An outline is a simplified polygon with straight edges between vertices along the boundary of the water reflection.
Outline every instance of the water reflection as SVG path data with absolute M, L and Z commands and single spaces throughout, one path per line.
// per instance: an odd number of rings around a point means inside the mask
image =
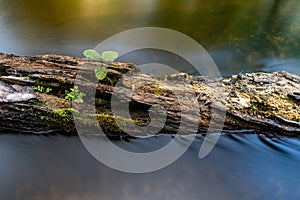
M 14 1 L 0 0 L 0 51 L 22 54 L 31 54 L 54 53 L 80 56 L 83 49 L 93 47 L 106 38 L 112 35 L 128 29 L 146 26 L 158 26 L 173 29 L 185 33 L 198 41 L 209 51 L 224 75 L 246 71 L 257 71 L 264 67 L 257 63 L 261 60 L 292 59 L 298 58 L 299 47 L 300 15 L 300 2 L 296 0 L 287 1 L 277 0 L 257 0 L 249 1 L 217 0 L 212 1 L 196 0 L 183 1 L 179 0 L 147 0 L 143 1 L 137 0 L 124 1 L 120 0 L 67 0 L 63 1 L 55 0 L 46 0 L 42 1 L 34 0 L 25 1 L 19 0 Z

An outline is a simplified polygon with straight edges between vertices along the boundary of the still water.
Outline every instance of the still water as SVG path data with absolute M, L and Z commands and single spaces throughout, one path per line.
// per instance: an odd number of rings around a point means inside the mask
M 129 29 L 147 26 L 163 27 L 176 30 L 188 35 L 200 43 L 210 54 L 216 63 L 222 75 L 226 76 L 244 71 L 274 71 L 283 70 L 300 74 L 300 1 L 296 0 L 285 1 L 281 0 L 213 0 L 209 1 L 195 0 L 82 0 L 0 0 L 0 51 L 25 55 L 50 53 L 80 56 L 83 49 L 92 48 L 108 37 Z M 212 152 L 204 160 L 197 157 L 202 140 L 200 136 L 180 159 L 168 167 L 156 172 L 145 174 L 126 174 L 111 169 L 97 162 L 84 148 L 78 137 L 20 135 L 1 133 L 0 138 L 0 199 L 89 199 L 113 199 L 150 199 L 204 199 L 208 200 L 227 199 L 300 199 L 300 140 L 295 138 L 267 139 L 254 134 L 244 135 L 223 134 Z M 171 136 L 159 136 L 151 138 L 116 142 L 120 145 L 138 152 L 148 147 L 158 148 L 170 140 Z M 134 61 L 127 57 L 125 61 Z M 182 71 L 187 71 L 183 66 Z
M 212 200 L 281 199 L 299 199 L 300 195 L 300 139 L 270 139 L 259 137 L 255 135 L 236 135 L 224 134 L 210 154 L 204 159 L 199 159 L 197 155 L 203 138 L 199 136 L 184 155 L 174 163 L 163 169 L 155 172 L 144 174 L 128 174 L 116 171 L 105 166 L 95 160 L 85 149 L 77 137 L 12 135 L 7 134 L 0 137 L 0 199 L 26 199 L 30 200 L 47 199 L 56 200 L 60 199 L 77 200 L 92 200 L 96 199 L 115 200 L 133 200 L 137 199 L 146 200 L 161 199 L 180 200 L 185 199 L 194 200 L 198 199 Z M 171 136 L 160 136 L 151 138 L 116 142 L 123 147 L 130 146 L 131 150 L 137 152 L 149 147 L 159 147 L 170 140 Z

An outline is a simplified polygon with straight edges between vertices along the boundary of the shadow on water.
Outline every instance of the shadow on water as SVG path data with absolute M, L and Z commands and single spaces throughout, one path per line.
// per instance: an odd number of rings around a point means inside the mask
M 0 157 L 1 161 L 0 170 L 0 199 L 7 199 L 90 199 L 120 199 L 124 200 L 141 199 L 217 199 L 296 199 L 300 197 L 299 169 L 300 165 L 300 139 L 284 138 L 280 139 L 260 138 L 256 135 L 251 134 L 243 135 L 236 135 L 224 134 L 212 152 L 204 159 L 198 159 L 198 152 L 203 140 L 203 136 L 198 136 L 185 154 L 178 161 L 163 169 L 155 172 L 144 174 L 129 174 L 116 171 L 109 168 L 96 161 L 84 148 L 78 137 L 51 136 L 47 137 L 30 135 L 0 135 Z M 118 145 L 136 152 L 143 152 L 152 148 L 156 148 L 171 140 L 170 136 L 162 135 L 146 139 L 134 139 L 129 141 L 118 141 Z

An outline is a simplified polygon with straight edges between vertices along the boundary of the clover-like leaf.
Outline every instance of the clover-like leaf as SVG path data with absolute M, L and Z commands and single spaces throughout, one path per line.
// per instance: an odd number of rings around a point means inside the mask
M 97 59 L 101 59 L 101 56 L 100 55 L 96 50 L 92 49 L 88 49 L 84 51 L 83 54 L 86 58 Z
M 103 51 L 101 56 L 104 61 L 113 62 L 119 55 L 119 53 L 115 51 L 105 51 L 104 53 Z
M 107 77 L 108 69 L 106 67 L 102 66 L 97 66 L 94 71 L 95 71 L 95 75 L 98 80 L 102 80 L 105 79 L 106 75 Z

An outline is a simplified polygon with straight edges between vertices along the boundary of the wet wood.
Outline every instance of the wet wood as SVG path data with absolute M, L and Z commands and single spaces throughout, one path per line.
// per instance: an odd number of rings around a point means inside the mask
M 300 76 L 285 72 L 265 73 L 251 73 L 235 75 L 231 77 L 220 79 L 188 75 L 184 73 L 180 73 L 158 78 L 139 73 L 138 69 L 134 64 L 122 63 L 105 63 L 95 60 L 56 55 L 26 56 L 9 55 L 0 53 L 0 129 L 7 129 L 13 131 L 28 133 L 49 133 L 58 132 L 66 134 L 76 134 L 76 129 L 73 121 L 75 117 L 80 124 L 91 128 L 100 125 L 106 134 L 113 136 L 126 135 L 126 131 L 120 129 L 116 121 L 122 119 L 124 125 L 135 135 L 146 134 L 140 132 L 137 127 L 150 125 L 154 129 L 158 128 L 154 122 L 156 117 L 167 115 L 166 122 L 159 133 L 177 133 L 182 121 L 186 122 L 185 130 L 181 133 L 188 134 L 194 131 L 195 124 L 199 125 L 198 133 L 205 133 L 208 128 L 223 121 L 223 114 L 226 114 L 224 130 L 239 132 L 252 129 L 258 133 L 294 136 L 300 135 Z M 90 88 L 95 88 L 96 94 L 92 95 L 87 94 L 84 98 L 84 103 L 73 103 L 65 98 L 65 91 L 73 87 L 75 79 L 82 92 L 88 92 Z M 120 108 L 126 108 L 122 105 L 130 104 L 130 117 L 112 115 L 111 106 L 111 94 L 118 94 Z M 108 68 L 108 75 L 104 80 L 95 82 L 94 70 L 95 66 L 104 66 Z M 37 91 L 38 86 L 45 88 L 51 88 L 51 92 Z M 96 113 L 90 113 L 88 107 L 96 106 Z M 88 117 L 92 116 L 98 119 L 96 124 Z M 150 118 L 154 113 L 154 118 Z

